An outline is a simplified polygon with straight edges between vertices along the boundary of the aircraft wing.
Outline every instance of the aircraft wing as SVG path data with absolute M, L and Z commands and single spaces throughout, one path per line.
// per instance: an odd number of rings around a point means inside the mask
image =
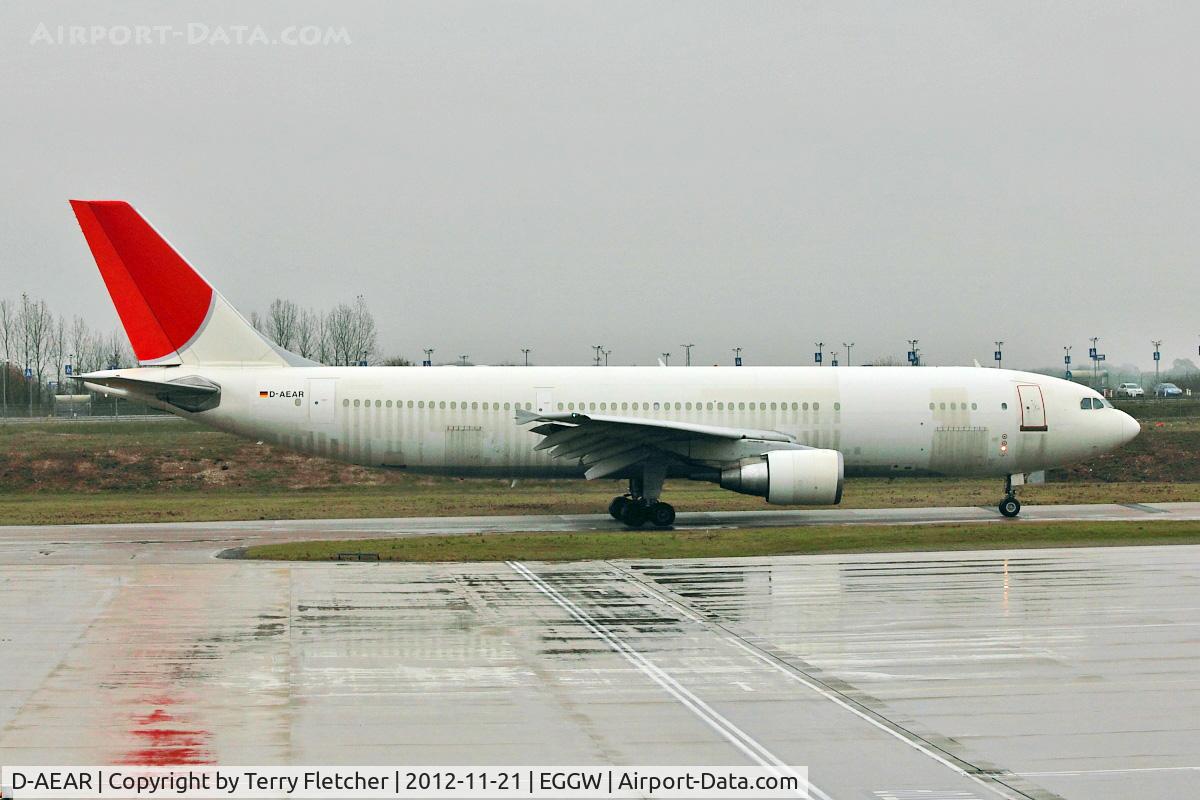
M 517 424 L 541 423 L 529 430 L 544 437 L 534 450 L 549 450 L 554 458 L 580 461 L 586 467 L 585 478 L 593 479 L 612 475 L 640 462 L 658 459 L 679 460 L 698 463 L 720 463 L 772 449 L 803 449 L 792 436 L 778 431 L 724 427 L 647 418 L 584 414 L 569 412 L 539 414 L 518 409 Z

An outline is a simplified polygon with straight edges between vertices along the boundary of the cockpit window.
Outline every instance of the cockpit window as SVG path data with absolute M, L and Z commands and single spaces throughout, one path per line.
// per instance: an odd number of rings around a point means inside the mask
M 1099 409 L 1107 407 L 1112 408 L 1111 404 L 1107 401 L 1098 397 L 1086 397 L 1081 400 L 1080 407 L 1084 410 Z
M 1091 398 L 1086 397 L 1081 400 L 1080 406 L 1082 410 L 1091 410 Z

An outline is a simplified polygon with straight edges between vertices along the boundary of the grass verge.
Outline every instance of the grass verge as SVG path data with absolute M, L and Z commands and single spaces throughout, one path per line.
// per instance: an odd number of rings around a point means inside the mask
M 811 526 L 761 529 L 678 531 L 606 531 L 559 533 L 487 533 L 446 536 L 420 536 L 365 540 L 316 541 L 257 546 L 246 549 L 241 557 L 266 560 L 315 561 L 336 560 L 339 553 L 372 553 L 386 561 L 415 562 L 475 562 L 517 560 L 560 561 L 622 559 L 708 558 L 831 553 L 893 552 L 902 551 L 1184 544 L 1200 544 L 1200 521 L 1103 522 L 1043 522 L 999 521 L 985 523 L 909 526 Z

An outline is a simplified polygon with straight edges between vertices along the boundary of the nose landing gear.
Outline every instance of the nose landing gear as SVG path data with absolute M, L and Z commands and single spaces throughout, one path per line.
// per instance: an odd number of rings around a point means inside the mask
M 1006 478 L 1005 487 L 1005 498 L 998 504 L 998 510 L 1004 517 L 1011 518 L 1017 517 L 1021 509 L 1021 504 L 1016 496 L 1015 487 L 1024 483 L 1024 475 L 1015 476 L 1011 475 Z

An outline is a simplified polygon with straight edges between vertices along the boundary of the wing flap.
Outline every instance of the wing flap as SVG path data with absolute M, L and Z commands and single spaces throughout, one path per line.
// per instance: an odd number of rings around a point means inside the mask
M 695 457 L 699 452 L 724 456 L 726 451 L 741 451 L 759 444 L 766 449 L 800 447 L 792 436 L 779 431 L 736 428 L 649 418 L 583 414 L 571 412 L 538 414 L 519 411 L 515 418 L 519 425 L 540 423 L 529 430 L 545 437 L 533 449 L 548 450 L 553 458 L 570 461 L 577 460 L 586 468 L 585 477 L 592 479 L 613 475 L 641 462 L 656 462 L 702 464 L 710 462 L 708 456 Z

